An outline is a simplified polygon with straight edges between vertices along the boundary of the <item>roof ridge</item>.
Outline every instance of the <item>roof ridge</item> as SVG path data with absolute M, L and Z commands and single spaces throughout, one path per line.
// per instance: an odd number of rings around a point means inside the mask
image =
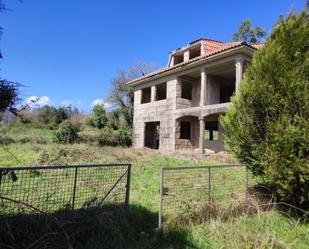
M 224 44 L 224 42 L 222 41 L 217 40 L 209 38 L 201 37 L 199 38 L 194 40 L 189 43 L 190 45 L 198 42 L 202 40 L 210 41 Z

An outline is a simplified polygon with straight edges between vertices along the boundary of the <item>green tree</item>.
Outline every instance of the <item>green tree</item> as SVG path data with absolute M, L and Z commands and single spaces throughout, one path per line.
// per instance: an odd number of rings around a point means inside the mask
M 56 123 L 59 124 L 65 120 L 70 118 L 65 108 L 63 107 L 61 107 L 57 109 L 56 112 Z
M 65 108 L 61 107 L 57 109 L 57 108 L 50 106 L 46 105 L 39 110 L 39 118 L 40 122 L 48 126 L 53 129 L 58 128 L 59 124 L 63 122 L 65 120 L 69 119 L 69 116 Z
M 232 41 L 244 41 L 250 43 L 256 43 L 261 42 L 262 39 L 266 36 L 266 32 L 262 29 L 264 28 L 258 27 L 252 28 L 250 19 L 245 19 L 245 20 L 241 22 L 237 32 L 234 33 L 232 39 Z
M 232 99 L 232 105 L 221 121 L 225 130 L 225 141 L 228 149 L 232 152 L 243 162 L 249 165 L 255 174 L 263 176 L 265 182 L 273 186 L 280 197 L 304 208 L 309 208 L 309 80 L 309 48 L 308 44 L 309 34 L 309 21 L 306 9 L 299 14 L 291 13 L 285 19 L 281 16 L 275 25 L 268 39 L 260 50 L 255 53 L 252 64 L 246 72 L 238 93 Z
M 104 105 L 102 104 L 98 104 L 93 107 L 93 113 L 92 122 L 95 127 L 100 129 L 106 127 L 107 125 L 108 120 L 106 116 L 106 111 L 105 113 Z

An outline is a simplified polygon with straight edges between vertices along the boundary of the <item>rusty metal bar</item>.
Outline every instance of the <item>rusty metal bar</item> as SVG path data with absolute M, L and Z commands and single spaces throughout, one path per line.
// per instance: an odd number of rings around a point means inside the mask
M 243 164 L 233 164 L 229 165 L 210 165 L 206 166 L 208 165 L 202 166 L 190 166 L 182 167 L 184 166 L 174 167 L 165 167 L 162 169 L 167 170 L 178 170 L 191 169 L 208 168 L 219 168 L 236 167 L 245 167 L 245 165 Z
M 76 191 L 77 176 L 78 172 L 78 167 L 75 168 L 74 179 L 73 185 L 72 200 L 72 210 L 74 210 L 75 203 Z
M 60 166 L 62 165 L 46 166 L 31 166 L 13 167 L 15 166 L 9 167 L 0 167 L 0 170 L 10 170 L 8 171 L 15 170 L 38 170 L 55 169 L 59 169 L 74 168 L 78 167 L 79 168 L 87 168 L 106 167 L 116 167 L 127 166 L 130 164 L 92 164 L 90 165 L 66 165 Z
M 129 164 L 127 170 L 127 181 L 126 185 L 125 200 L 125 211 L 127 212 L 129 209 L 129 205 L 130 191 L 130 187 L 131 171 L 131 164 Z

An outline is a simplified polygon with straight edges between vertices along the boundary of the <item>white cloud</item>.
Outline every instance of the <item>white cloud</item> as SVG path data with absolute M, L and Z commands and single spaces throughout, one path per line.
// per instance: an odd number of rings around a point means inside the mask
M 51 103 L 51 101 L 49 97 L 47 96 L 40 96 L 42 97 L 35 96 L 31 96 L 29 97 L 25 100 L 24 104 L 29 106 L 30 108 L 41 107 L 45 106 L 46 105 L 50 105 Z
M 96 99 L 92 102 L 92 106 L 99 105 L 105 105 L 103 106 L 107 109 L 110 109 L 112 106 L 112 104 L 103 100 L 104 99 Z

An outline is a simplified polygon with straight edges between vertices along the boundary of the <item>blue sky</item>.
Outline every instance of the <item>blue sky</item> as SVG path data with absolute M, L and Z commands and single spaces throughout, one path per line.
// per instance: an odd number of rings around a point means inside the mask
M 304 6 L 305 0 L 290 0 L 232 1 L 228 0 L 216 1 L 205 0 L 177 1 L 160 0 L 152 1 L 117 0 L 113 1 L 91 0 L 25 0 L 21 3 L 17 0 L 2 0 L 12 10 L 0 16 L 0 23 L 4 28 L 4 33 L 0 46 L 4 58 L 1 63 L 1 78 L 20 82 L 27 86 L 22 89 L 24 99 L 33 96 L 45 96 L 42 102 L 46 101 L 54 105 L 72 104 L 82 110 L 89 111 L 94 100 L 106 98 L 110 89 L 110 79 L 116 74 L 118 69 L 130 67 L 133 61 L 145 61 L 154 63 L 158 67 L 166 65 L 169 51 L 181 46 L 197 38 L 204 37 L 225 41 L 229 41 L 243 19 L 250 18 L 254 26 L 262 26 L 268 33 L 280 14 L 285 14 L 294 6 L 298 11 Z

